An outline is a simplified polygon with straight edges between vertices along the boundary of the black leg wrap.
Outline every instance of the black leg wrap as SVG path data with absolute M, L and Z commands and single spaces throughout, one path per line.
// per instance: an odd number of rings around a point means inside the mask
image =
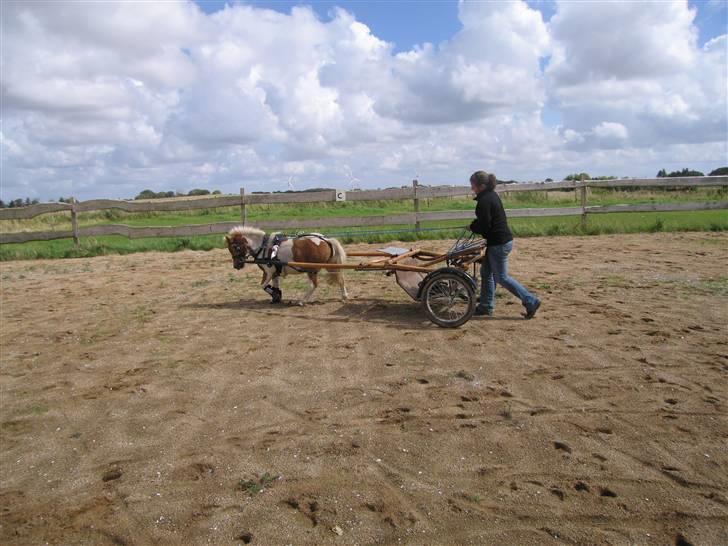
M 282 292 L 281 290 L 270 285 L 266 285 L 264 288 L 265 291 L 271 295 L 273 304 L 280 303 L 282 299 Z
M 277 304 L 275 303 L 280 303 L 282 300 L 282 292 L 279 288 L 274 288 L 274 292 L 272 295 L 272 303 Z

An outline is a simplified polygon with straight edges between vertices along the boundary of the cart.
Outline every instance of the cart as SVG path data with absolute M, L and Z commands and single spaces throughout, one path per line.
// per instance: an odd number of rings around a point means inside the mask
M 397 283 L 413 300 L 420 302 L 426 316 L 438 326 L 448 328 L 457 328 L 469 320 L 473 315 L 476 307 L 477 281 L 477 265 L 485 256 L 486 242 L 466 230 L 446 253 L 438 253 L 417 248 L 388 247 L 372 251 L 356 251 L 346 252 L 349 258 L 369 258 L 358 263 L 330 264 L 299 262 L 277 262 L 278 265 L 291 267 L 299 270 L 344 269 L 359 271 L 384 271 L 389 276 L 394 275 Z M 269 265 L 267 260 L 256 260 L 251 263 L 265 263 Z M 472 274 L 468 272 L 472 266 Z

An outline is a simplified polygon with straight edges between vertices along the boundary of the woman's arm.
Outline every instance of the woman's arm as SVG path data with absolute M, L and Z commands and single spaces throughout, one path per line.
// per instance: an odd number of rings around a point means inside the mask
M 476 218 L 470 225 L 470 230 L 475 233 L 482 235 L 487 235 L 491 228 L 492 220 L 489 204 L 483 203 L 479 200 L 475 210 Z

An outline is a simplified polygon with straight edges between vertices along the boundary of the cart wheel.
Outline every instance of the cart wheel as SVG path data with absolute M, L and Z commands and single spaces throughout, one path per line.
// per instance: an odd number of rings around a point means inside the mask
M 424 310 L 429 319 L 440 327 L 453 328 L 459 327 L 472 317 L 476 306 L 476 300 L 473 288 L 462 276 L 452 273 L 442 273 L 429 280 L 423 288 L 421 294 L 421 299 Z

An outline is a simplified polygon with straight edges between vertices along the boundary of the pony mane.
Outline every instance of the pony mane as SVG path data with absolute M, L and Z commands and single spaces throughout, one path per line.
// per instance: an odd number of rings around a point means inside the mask
M 232 238 L 236 236 L 257 236 L 261 237 L 265 235 L 264 231 L 256 228 L 243 226 L 237 226 L 228 231 L 228 236 Z

